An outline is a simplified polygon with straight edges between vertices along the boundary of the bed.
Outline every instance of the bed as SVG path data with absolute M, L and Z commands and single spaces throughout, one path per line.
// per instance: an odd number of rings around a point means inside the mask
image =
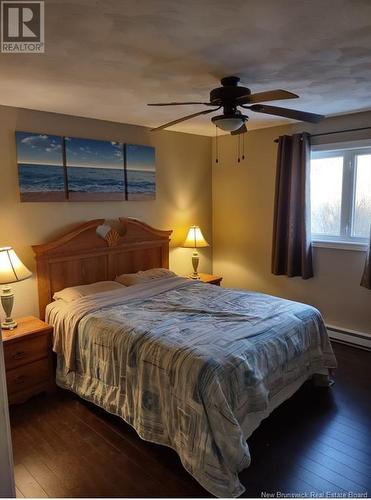
M 87 296 L 68 304 L 52 300 L 53 294 L 62 288 L 104 280 L 113 280 L 117 275 L 158 267 L 167 268 L 170 231 L 160 231 L 134 219 L 121 218 L 117 229 L 107 229 L 103 220 L 90 221 L 51 243 L 35 246 L 41 315 L 54 325 L 54 349 L 57 353 L 57 384 L 117 415 L 133 426 L 142 439 L 173 448 L 178 454 L 184 467 L 206 490 L 219 497 L 237 497 L 243 493 L 245 487 L 239 482 L 238 473 L 249 465 L 251 460 L 247 440 L 263 419 L 288 398 L 308 379 L 315 378 L 323 383 L 327 383 L 329 371 L 337 366 L 321 315 L 311 306 L 249 291 L 226 289 L 179 277 L 168 277 L 132 286 Z

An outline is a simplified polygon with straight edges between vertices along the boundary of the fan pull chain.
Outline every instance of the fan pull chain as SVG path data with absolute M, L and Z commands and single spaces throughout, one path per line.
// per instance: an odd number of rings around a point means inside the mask
M 242 134 L 238 134 L 237 136 L 238 142 L 238 150 L 237 161 L 239 164 L 241 160 L 240 157 L 240 152 L 241 146 L 240 135 Z
M 245 133 L 243 133 L 242 136 L 242 160 L 246 159 L 245 158 L 245 141 L 244 136 L 245 138 Z
M 218 164 L 219 162 L 219 157 L 218 159 L 219 154 L 218 145 L 218 128 L 219 127 L 215 126 L 215 152 L 216 156 L 215 159 L 215 163 Z

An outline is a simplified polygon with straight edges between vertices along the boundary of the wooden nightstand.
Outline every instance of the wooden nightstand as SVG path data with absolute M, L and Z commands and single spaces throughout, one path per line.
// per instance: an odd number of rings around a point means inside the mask
M 200 279 L 201 282 L 212 284 L 219 286 L 221 285 L 221 282 L 223 278 L 219 276 L 203 273 L 199 273 Z
M 51 392 L 54 388 L 52 348 L 52 337 L 53 327 L 40 320 L 35 317 L 29 316 L 17 320 L 18 326 L 13 330 L 3 330 L 2 333 L 5 362 L 7 385 L 9 404 L 25 402 L 29 397 L 44 391 Z

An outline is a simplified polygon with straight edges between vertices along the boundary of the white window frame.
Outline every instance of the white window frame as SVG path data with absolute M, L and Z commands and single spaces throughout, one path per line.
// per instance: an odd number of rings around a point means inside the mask
M 312 232 L 311 236 L 313 246 L 351 250 L 367 251 L 368 238 L 364 238 L 352 236 L 352 231 L 354 220 L 355 187 L 356 175 L 356 156 L 364 154 L 371 154 L 371 140 L 363 141 L 345 142 L 333 144 L 325 144 L 312 146 L 311 155 L 311 159 L 316 159 L 337 156 L 340 152 L 343 157 L 343 169 L 342 190 L 341 207 L 340 230 L 340 236 L 316 234 Z

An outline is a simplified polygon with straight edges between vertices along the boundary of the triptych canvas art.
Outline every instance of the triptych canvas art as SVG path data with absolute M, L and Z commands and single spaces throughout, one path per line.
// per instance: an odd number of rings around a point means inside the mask
M 21 201 L 27 202 L 38 201 L 106 201 L 139 200 L 150 200 L 155 199 L 156 189 L 155 170 L 155 148 L 147 146 L 128 144 L 112 141 L 107 141 L 22 132 L 16 132 L 17 156 Z

